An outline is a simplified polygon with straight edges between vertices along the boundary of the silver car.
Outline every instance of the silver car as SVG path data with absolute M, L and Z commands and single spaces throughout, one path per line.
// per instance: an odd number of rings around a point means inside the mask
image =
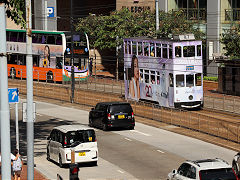
M 236 154 L 233 159 L 232 166 L 237 176 L 240 178 L 240 152 Z

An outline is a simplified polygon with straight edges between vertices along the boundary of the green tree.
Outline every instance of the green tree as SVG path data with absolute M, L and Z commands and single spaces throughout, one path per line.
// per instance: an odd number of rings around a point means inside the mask
M 25 27 L 25 0 L 5 0 L 4 3 L 5 1 L 6 8 L 6 12 L 7 16 L 13 20 L 16 24 L 21 24 L 22 27 Z
M 103 49 L 109 49 L 114 48 L 122 44 L 122 39 L 128 37 L 139 37 L 141 36 L 153 38 L 158 36 L 163 38 L 168 37 L 172 34 L 193 33 L 198 39 L 203 38 L 204 34 L 202 32 L 195 28 L 192 22 L 186 20 L 181 11 L 174 13 L 170 13 L 160 12 L 159 16 L 160 18 L 160 25 L 158 33 L 156 31 L 155 16 L 155 12 L 145 11 L 137 13 L 132 13 L 127 9 L 123 9 L 120 11 L 116 11 L 112 12 L 109 16 L 100 16 L 90 15 L 84 18 L 80 18 L 76 26 L 76 31 L 82 31 L 86 32 L 89 36 L 91 46 L 96 48 Z
M 219 41 L 225 45 L 223 48 L 226 52 L 225 54 L 226 56 L 230 56 L 230 59 L 240 59 L 240 25 L 236 25 L 231 28 L 227 30 L 221 35 L 221 40 Z

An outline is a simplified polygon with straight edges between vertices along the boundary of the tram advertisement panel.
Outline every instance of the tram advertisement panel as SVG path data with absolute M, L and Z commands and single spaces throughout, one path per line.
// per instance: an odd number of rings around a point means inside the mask
M 146 63 L 147 59 L 137 57 L 137 56 L 133 55 L 132 57 L 125 58 L 125 97 L 126 99 L 130 99 L 138 101 L 140 99 L 145 99 L 159 102 L 159 104 L 164 106 L 168 106 L 168 89 L 169 91 L 168 84 L 168 72 L 166 69 L 167 65 L 162 66 L 163 62 L 160 63 L 159 61 L 164 61 L 159 59 L 154 59 L 152 63 Z

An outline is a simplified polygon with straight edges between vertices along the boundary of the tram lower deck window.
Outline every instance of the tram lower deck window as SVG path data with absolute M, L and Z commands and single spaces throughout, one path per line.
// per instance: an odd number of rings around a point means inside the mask
M 195 85 L 198 86 L 202 86 L 202 78 L 201 73 L 197 73 L 199 74 L 195 74 Z
M 176 87 L 184 87 L 185 86 L 184 81 L 184 75 L 183 74 L 181 75 L 176 75 Z
M 195 86 L 194 85 L 194 76 L 192 75 L 186 75 L 186 86 L 189 87 Z

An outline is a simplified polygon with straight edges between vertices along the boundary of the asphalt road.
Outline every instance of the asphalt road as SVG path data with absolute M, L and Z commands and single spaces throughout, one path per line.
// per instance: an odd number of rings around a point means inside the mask
M 79 176 L 81 180 L 84 179 L 166 179 L 168 173 L 173 169 L 178 167 L 183 160 L 188 159 L 192 159 L 193 160 L 205 158 L 213 158 L 218 157 L 224 159 L 230 163 L 236 152 L 198 140 L 146 125 L 140 123 L 136 123 L 135 130 L 117 130 L 105 132 L 96 128 L 97 139 L 99 151 L 99 159 L 98 166 L 92 167 L 87 165 L 80 168 Z M 58 173 L 66 180 L 69 176 L 69 172 L 68 168 L 59 168 L 56 163 L 47 161 L 46 158 L 46 138 L 49 134 L 52 128 L 52 127 L 64 124 L 88 124 L 88 112 L 82 110 L 50 104 L 42 102 L 37 102 L 36 108 L 37 110 L 37 119 L 35 123 L 35 142 L 34 146 L 35 152 L 35 161 L 36 167 L 39 171 L 50 179 L 56 179 Z M 19 115 L 20 141 L 20 152 L 24 155 L 26 155 L 27 148 L 26 139 L 26 124 L 21 121 L 21 104 L 20 106 Z M 12 147 L 14 146 L 15 134 L 15 124 L 13 120 L 11 122 L 11 133 Z M 11 118 L 14 119 L 14 113 L 12 108 Z

